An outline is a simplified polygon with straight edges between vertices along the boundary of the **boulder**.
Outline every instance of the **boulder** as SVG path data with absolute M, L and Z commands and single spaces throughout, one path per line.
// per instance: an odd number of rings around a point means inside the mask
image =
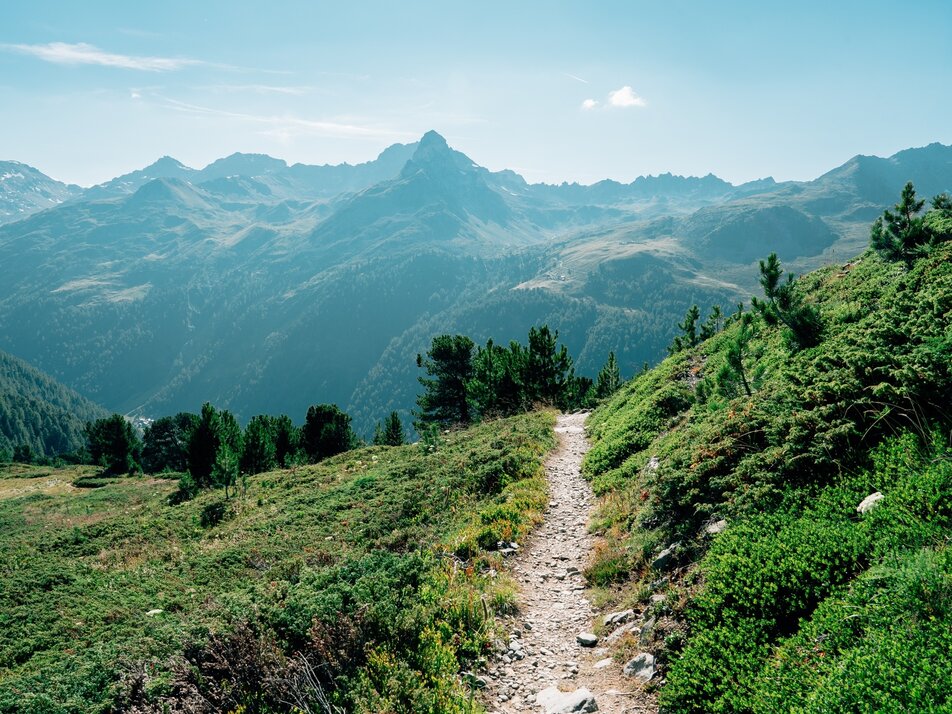
M 716 535 L 724 531 L 727 526 L 727 520 L 722 519 L 705 526 L 703 530 L 705 534 L 711 536 Z
M 651 567 L 658 571 L 664 571 L 672 568 L 675 564 L 677 552 L 679 547 L 679 543 L 674 543 L 663 550 L 652 560 Z
M 613 612 L 605 615 L 603 619 L 603 624 L 606 626 L 617 625 L 626 622 L 634 617 L 634 612 L 631 608 L 627 610 Z
M 649 653 L 641 653 L 626 664 L 623 669 L 624 674 L 645 683 L 653 678 L 655 671 L 655 659 L 653 655 Z
M 581 688 L 571 692 L 563 692 L 553 686 L 539 692 L 536 698 L 536 703 L 544 708 L 546 714 L 571 714 L 577 712 L 597 712 L 598 708 L 595 698 L 587 688 Z

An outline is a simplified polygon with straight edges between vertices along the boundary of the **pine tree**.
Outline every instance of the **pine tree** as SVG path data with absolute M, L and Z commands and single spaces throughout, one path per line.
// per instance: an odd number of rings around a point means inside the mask
M 321 404 L 309 407 L 301 436 L 302 447 L 310 461 L 315 462 L 349 450 L 357 444 L 357 439 L 350 426 L 351 417 L 332 404 Z
M 207 488 L 213 485 L 212 475 L 220 445 L 221 416 L 217 409 L 209 403 L 205 403 L 202 407 L 199 422 L 189 439 L 187 459 L 188 470 L 197 488 Z
M 789 341 L 795 349 L 803 349 L 815 346 L 819 341 L 822 330 L 822 324 L 818 310 L 812 306 L 804 304 L 801 295 L 797 290 L 794 276 L 788 273 L 786 282 L 781 280 L 783 271 L 776 253 L 771 253 L 766 260 L 760 261 L 759 265 L 761 276 L 760 281 L 766 300 L 752 297 L 752 305 L 769 325 L 781 323 L 788 328 L 787 336 Z
M 392 411 L 385 420 L 383 425 L 380 429 L 379 442 L 377 439 L 376 434 L 374 443 L 379 445 L 398 446 L 405 444 L 405 435 L 402 423 L 399 415 L 396 411 Z
M 425 391 L 417 398 L 418 412 L 418 427 L 434 423 L 450 426 L 471 423 L 472 417 L 467 388 L 473 375 L 473 354 L 474 344 L 470 338 L 462 335 L 441 335 L 434 337 L 425 358 L 417 354 L 417 366 L 425 370 L 428 376 L 417 378 Z
M 913 183 L 908 182 L 902 191 L 899 203 L 894 206 L 895 213 L 886 209 L 881 217 L 876 219 L 872 226 L 870 235 L 872 248 L 886 260 L 893 261 L 903 260 L 909 265 L 929 248 L 932 241 L 932 234 L 922 217 L 918 216 L 924 205 L 924 200 L 917 200 Z
M 141 442 L 130 422 L 121 415 L 113 414 L 112 416 L 87 423 L 85 429 L 87 440 L 87 448 L 93 462 L 103 468 L 105 474 L 114 475 L 125 473 L 131 474 L 140 470 L 139 461 L 141 454 Z
M 682 334 L 676 336 L 668 349 L 669 354 L 674 354 L 683 350 L 694 347 L 698 344 L 698 338 L 697 327 L 700 316 L 700 312 L 699 307 L 695 304 L 688 309 L 682 322 L 677 325 Z
M 250 420 L 245 430 L 240 466 L 242 473 L 255 474 L 274 469 L 277 465 L 275 438 L 276 434 L 275 421 L 272 417 L 265 415 L 257 415 Z
M 558 346 L 559 331 L 552 332 L 547 324 L 537 328 L 530 328 L 522 378 L 528 403 L 540 403 L 559 407 L 564 400 L 572 371 L 573 363 L 565 346 Z
M 620 387 L 622 382 L 619 369 L 614 352 L 610 351 L 607 361 L 600 371 L 597 377 L 595 389 L 595 394 L 598 399 L 604 399 L 615 393 Z
M 281 415 L 273 419 L 275 451 L 275 459 L 278 466 L 285 469 L 293 464 L 298 458 L 300 450 L 300 431 L 287 415 Z

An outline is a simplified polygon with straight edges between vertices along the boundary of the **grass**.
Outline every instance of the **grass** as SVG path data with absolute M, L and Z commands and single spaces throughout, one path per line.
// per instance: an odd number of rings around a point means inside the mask
M 418 446 L 362 448 L 316 465 L 255 476 L 240 496 L 224 503 L 221 493 L 208 493 L 176 507 L 167 504 L 175 482 L 143 478 L 108 480 L 89 489 L 72 486 L 91 475 L 82 469 L 55 470 L 38 478 L 61 480 L 67 487 L 17 493 L 0 501 L 0 712 L 94 712 L 136 707 L 145 712 L 163 702 L 211 701 L 222 710 L 278 711 L 295 696 L 318 698 L 318 689 L 348 711 L 473 711 L 457 673 L 464 666 L 477 666 L 492 638 L 492 614 L 511 606 L 511 593 L 494 576 L 496 540 L 520 540 L 538 520 L 547 500 L 540 462 L 553 443 L 551 414 L 539 412 L 443 435 L 434 449 Z M 0 478 L 0 489 L 14 479 Z

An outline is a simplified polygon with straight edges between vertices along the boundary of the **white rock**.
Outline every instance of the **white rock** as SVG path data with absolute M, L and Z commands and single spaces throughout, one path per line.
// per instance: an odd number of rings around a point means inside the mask
M 150 617 L 154 616 L 163 612 L 163 610 L 161 609 L 154 609 L 147 611 L 145 614 Z
M 594 669 L 599 670 L 603 669 L 612 665 L 613 660 L 611 657 L 600 660 L 594 664 Z
M 546 714 L 571 714 L 577 712 L 597 712 L 598 708 L 595 698 L 587 688 L 581 688 L 571 692 L 563 692 L 553 686 L 539 692 L 536 698 L 536 702 L 545 709 Z
M 864 514 L 872 510 L 880 500 L 884 498 L 883 494 L 877 491 L 863 499 L 856 509 L 860 514 Z
M 726 529 L 727 525 L 727 520 L 722 519 L 707 525 L 703 529 L 705 534 L 710 535 L 714 535 L 718 534 L 722 532 Z
M 587 632 L 582 632 L 577 635 L 576 639 L 579 645 L 586 647 L 594 647 L 598 643 L 599 639 L 595 634 Z

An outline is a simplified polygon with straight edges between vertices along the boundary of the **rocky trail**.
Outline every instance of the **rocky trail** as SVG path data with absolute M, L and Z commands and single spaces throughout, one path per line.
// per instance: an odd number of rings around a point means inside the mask
M 560 444 L 545 462 L 551 499 L 542 524 L 518 554 L 508 560 L 513 577 L 519 582 L 519 615 L 508 620 L 509 642 L 503 644 L 504 651 L 490 667 L 482 697 L 488 711 L 500 714 L 523 712 L 558 714 L 565 712 L 605 712 L 609 714 L 639 714 L 657 711 L 652 699 L 642 689 L 654 673 L 653 659 L 647 654 L 623 666 L 612 658 L 606 645 L 628 631 L 637 633 L 634 611 L 607 614 L 598 618 L 602 623 L 611 622 L 604 642 L 591 633 L 598 615 L 587 598 L 583 573 L 592 555 L 595 539 L 586 528 L 595 497 L 580 471 L 582 457 L 589 446 L 583 430 L 587 413 L 560 415 L 556 428 Z

